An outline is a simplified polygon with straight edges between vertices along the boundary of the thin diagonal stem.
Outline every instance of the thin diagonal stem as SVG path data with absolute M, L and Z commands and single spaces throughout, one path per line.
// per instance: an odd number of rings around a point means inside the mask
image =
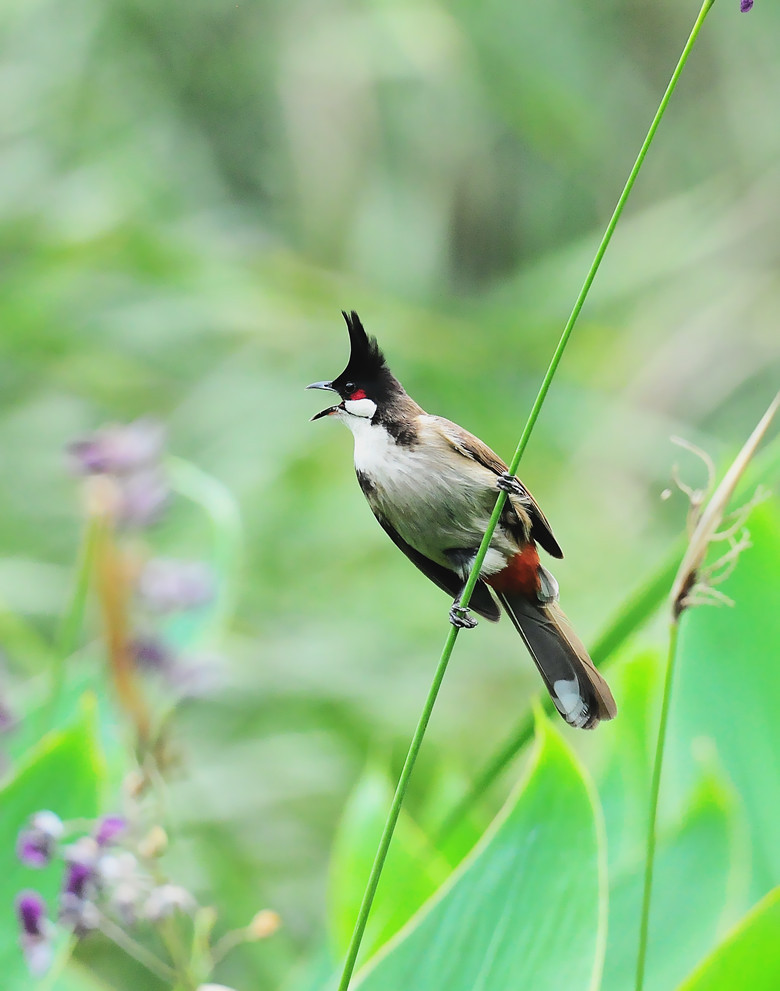
M 106 916 L 101 914 L 99 920 L 99 929 L 104 935 L 161 980 L 167 984 L 176 979 L 176 971 L 128 934 L 118 925 Z
M 354 968 L 365 928 L 390 844 L 403 802 L 408 782 L 415 764 L 446 669 L 459 631 L 454 625 L 449 631 L 448 636 L 402 769 L 368 880 L 348 950 L 338 991 L 347 991 Z
M 570 337 L 638 174 L 706 16 L 715 0 L 705 0 L 623 189 L 554 353 L 528 418 L 509 467 L 510 474 L 515 474 L 539 416 L 542 407 Z M 459 631 L 454 626 L 449 632 L 399 779 L 361 904 L 337 991 L 348 990 L 370 911 L 411 774 Z M 461 607 L 467 607 L 476 586 L 483 563 L 508 496 L 501 490 L 460 599 Z
M 50 675 L 50 686 L 47 700 L 42 710 L 41 723 L 41 734 L 51 729 L 64 688 L 67 662 L 76 649 L 83 624 L 95 554 L 97 528 L 94 520 L 90 518 L 86 523 L 79 550 L 78 558 L 69 599 L 58 634 Z
M 729 503 L 751 460 L 780 406 L 780 393 L 778 393 L 728 469 L 706 505 L 702 507 L 672 588 L 670 603 L 672 614 L 669 650 L 651 786 L 647 828 L 645 869 L 635 986 L 635 991 L 643 991 L 647 951 L 656 841 L 657 814 L 668 719 L 670 708 L 680 621 L 689 601 L 690 594 L 705 573 L 702 569 L 708 549 L 717 538 Z
M 656 832 L 657 814 L 668 718 L 671 700 L 679 629 L 679 621 L 674 619 L 671 624 L 668 656 L 659 726 L 652 778 L 648 816 L 643 894 L 635 985 L 635 991 L 643 991 L 649 929 L 649 920 L 656 845 Z

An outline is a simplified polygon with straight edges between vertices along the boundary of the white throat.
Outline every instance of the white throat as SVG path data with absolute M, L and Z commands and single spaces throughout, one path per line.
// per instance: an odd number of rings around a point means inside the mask
M 344 407 L 348 414 L 358 417 L 365 418 L 370 420 L 374 415 L 378 405 L 369 398 L 362 398 L 354 400 L 344 400 Z

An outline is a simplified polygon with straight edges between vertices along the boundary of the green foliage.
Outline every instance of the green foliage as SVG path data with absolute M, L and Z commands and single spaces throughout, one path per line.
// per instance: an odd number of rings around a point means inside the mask
M 282 913 L 283 932 L 228 959 L 217 978 L 236 988 L 279 987 L 333 926 L 322 891 L 333 834 L 369 752 L 400 754 L 418 712 L 446 620 L 447 601 L 406 563 L 374 524 L 353 481 L 348 437 L 308 419 L 315 407 L 301 386 L 339 371 L 347 347 L 337 311 L 354 305 L 387 349 L 394 369 L 424 407 L 462 421 L 508 458 L 599 234 L 677 54 L 692 12 L 678 3 L 619 5 L 475 3 L 242 4 L 11 0 L 0 13 L 0 70 L 12 96 L 0 109 L 0 454 L 4 463 L 0 491 L 0 690 L 20 724 L 1 752 L 10 776 L 30 757 L 69 586 L 82 515 L 61 455 L 64 443 L 105 421 L 158 413 L 170 427 L 170 450 L 217 479 L 231 507 L 214 527 L 181 499 L 153 535 L 151 553 L 218 560 L 221 596 L 217 609 L 171 631 L 182 643 L 223 651 L 219 686 L 182 706 L 171 726 L 170 865 L 175 878 L 221 909 L 220 929 L 242 925 L 266 904 Z M 554 565 L 565 608 L 589 645 L 627 593 L 654 573 L 684 529 L 685 500 L 658 501 L 675 458 L 685 479 L 700 483 L 699 468 L 669 448 L 671 432 L 694 440 L 721 463 L 746 434 L 776 386 L 780 130 L 776 128 L 778 4 L 762 3 L 741 19 L 735 2 L 717 4 L 571 345 L 520 471 L 550 517 L 567 557 Z M 685 903 L 692 882 L 675 858 L 696 838 L 734 859 L 731 887 L 692 854 L 712 903 L 677 926 L 674 954 L 651 943 L 650 985 L 712 945 L 716 910 L 740 911 L 778 882 L 776 681 L 777 511 L 766 507 L 754 518 L 753 543 L 726 587 L 736 607 L 697 611 L 686 618 L 665 779 L 655 940 L 663 936 L 667 906 Z M 440 763 L 457 767 L 468 781 L 527 711 L 539 683 L 513 631 L 504 623 L 462 637 L 412 784 L 408 814 L 430 844 L 455 795 L 428 814 Z M 666 633 L 651 622 L 640 635 L 632 618 L 617 631 L 639 639 L 610 660 L 608 676 L 632 668 L 619 690 L 620 718 L 591 741 L 572 738 L 599 784 L 607 826 L 613 900 L 632 911 L 656 710 L 653 659 Z M 88 608 L 83 648 L 68 659 L 56 726 L 66 725 L 84 685 L 94 683 L 116 783 L 127 759 L 105 671 L 96 618 Z M 115 991 L 135 991 L 139 971 L 108 950 L 97 961 Z M 621 974 L 632 937 L 612 908 L 606 974 Z M 366 841 L 348 858 L 345 906 L 369 857 Z M 488 822 L 506 796 L 501 784 L 483 794 L 475 818 Z M 46 806 L 64 785 L 58 773 L 39 798 Z M 749 821 L 750 868 L 738 829 Z M 627 662 L 647 647 L 645 673 Z
M 0 884 L 0 969 L 3 974 L 3 987 L 9 991 L 23 991 L 30 987 L 30 978 L 17 943 L 18 927 L 13 908 L 15 894 L 22 889 L 33 888 L 42 894 L 51 909 L 62 879 L 57 869 L 35 871 L 22 865 L 14 856 L 17 835 L 29 816 L 42 809 L 51 810 L 64 820 L 96 816 L 99 811 L 103 779 L 103 764 L 96 737 L 94 700 L 85 695 L 79 720 L 68 729 L 53 732 L 44 737 L 0 792 L 0 849 L 2 853 L 3 874 Z
M 780 813 L 780 783 L 773 769 L 780 766 L 780 735 L 776 732 L 777 700 L 780 696 L 780 668 L 777 663 L 777 645 L 780 641 L 780 616 L 776 572 L 780 551 L 780 508 L 775 500 L 759 506 L 747 521 L 753 547 L 743 552 L 732 575 L 718 588 L 733 601 L 733 606 L 694 609 L 684 620 L 680 635 L 678 683 L 671 732 L 672 755 L 671 785 L 684 788 L 690 779 L 690 751 L 695 741 L 707 740 L 740 798 L 748 824 L 751 851 L 750 882 L 752 901 L 780 883 L 780 853 L 774 836 Z
M 365 991 L 404 988 L 414 991 L 475 991 L 500 991 L 510 985 L 546 988 L 592 989 L 597 986 L 603 958 L 606 902 L 603 832 L 598 808 L 583 769 L 556 731 L 540 719 L 536 753 L 524 783 L 480 843 L 432 901 L 357 979 L 355 986 Z
M 649 991 L 663 991 L 675 985 L 714 944 L 722 929 L 724 920 L 731 917 L 744 892 L 734 886 L 734 872 L 744 865 L 744 848 L 740 846 L 739 819 L 733 803 L 718 782 L 711 778 L 705 779 L 679 821 L 666 828 L 660 838 L 656 856 L 651 917 L 652 926 L 645 986 Z M 644 850 L 639 846 L 633 859 L 614 869 L 610 877 L 610 924 L 602 991 L 620 991 L 631 986 L 636 967 L 644 859 Z
M 679 991 L 731 991 L 736 988 L 748 988 L 752 991 L 774 991 L 780 982 L 780 950 L 777 937 L 780 926 L 780 888 L 775 888 L 761 900 L 748 915 L 710 956 L 696 970 L 693 975 L 679 986 Z

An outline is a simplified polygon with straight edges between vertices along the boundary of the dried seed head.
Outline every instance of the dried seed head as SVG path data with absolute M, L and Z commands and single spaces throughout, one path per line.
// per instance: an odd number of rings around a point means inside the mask
M 722 533 L 718 532 L 726 516 L 727 507 L 736 487 L 780 405 L 779 392 L 731 465 L 709 500 L 695 516 L 695 524 L 683 559 L 673 585 L 671 599 L 672 616 L 677 620 L 684 610 L 695 602 L 695 592 L 700 589 L 700 582 L 708 576 L 703 566 L 711 542 L 727 538 L 732 543 L 731 560 L 747 545 L 733 539 L 735 531 L 740 528 L 744 520 L 744 511 L 737 512 L 737 523 L 730 526 Z M 728 554 L 715 566 L 727 566 L 731 563 Z M 756 503 L 752 500 L 747 504 L 751 508 Z

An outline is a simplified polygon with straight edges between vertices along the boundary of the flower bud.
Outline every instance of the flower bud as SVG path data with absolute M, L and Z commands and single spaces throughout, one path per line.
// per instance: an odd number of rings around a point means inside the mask
M 168 843 L 167 832 L 159 825 L 154 825 L 142 840 L 138 843 L 138 851 L 141 856 L 146 859 L 153 859 L 162 855 L 166 850 Z
M 32 816 L 27 827 L 19 833 L 16 849 L 17 855 L 20 861 L 27 866 L 39 869 L 49 864 L 56 849 L 58 840 L 63 836 L 64 828 L 61 819 L 53 812 L 45 810 L 39 812 Z
M 247 927 L 246 934 L 248 939 L 257 940 L 263 939 L 268 937 L 277 931 L 281 925 L 281 919 L 277 912 L 269 909 L 265 909 L 258 912 L 253 918 Z
M 20 928 L 19 943 L 29 970 L 33 977 L 39 977 L 46 973 L 52 963 L 53 951 L 51 940 L 51 924 L 46 917 L 45 905 L 40 895 L 33 891 L 23 891 L 17 896 L 16 903 L 17 918 Z
M 95 830 L 94 837 L 95 841 L 99 847 L 105 847 L 113 844 L 120 834 L 126 830 L 127 822 L 125 818 L 117 815 L 107 815 L 100 819 Z

